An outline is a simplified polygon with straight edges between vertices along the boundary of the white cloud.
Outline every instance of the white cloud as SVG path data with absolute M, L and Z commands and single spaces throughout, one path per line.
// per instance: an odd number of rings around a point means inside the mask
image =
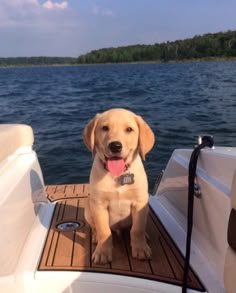
M 5 0 L 1 0 L 0 11 L 0 28 L 10 28 L 18 25 L 20 26 L 28 21 L 31 17 L 37 13 L 39 6 L 38 0 L 10 0 L 12 1 Z
M 46 0 L 1 0 L 0 11 L 0 28 L 26 27 L 31 28 L 40 26 L 45 27 L 45 22 L 57 25 L 56 20 L 59 20 L 59 18 L 55 19 L 58 11 L 64 11 L 68 11 L 68 1 L 57 2 L 49 0 L 45 1 Z
M 112 10 L 108 9 L 104 9 L 95 4 L 92 4 L 92 13 L 95 15 L 110 16 L 114 16 L 114 14 Z
M 76 0 L 72 1 L 68 0 L 0 0 L 0 38 L 1 42 L 0 51 L 0 57 L 21 56 L 77 56 L 82 53 L 89 51 L 95 48 L 106 46 L 107 39 L 112 40 L 112 37 L 107 38 L 107 30 L 100 29 L 100 26 L 108 28 L 112 17 L 114 16 L 113 12 L 105 7 L 93 5 L 93 2 L 84 2 Z
M 50 10 L 55 9 L 62 9 L 62 10 L 67 8 L 68 6 L 68 2 L 64 1 L 60 3 L 54 2 L 49 0 L 45 2 L 41 5 L 45 8 Z
M 48 56 L 77 56 L 80 49 L 80 44 L 78 44 L 78 40 L 82 34 L 81 19 L 76 11 L 70 8 L 69 1 L 60 1 L 53 0 L 49 1 L 41 0 L 0 0 L 0 38 L 1 42 L 0 51 L 0 57 L 19 56 L 39 56 L 43 55 Z M 44 6 L 48 3 L 46 7 Z

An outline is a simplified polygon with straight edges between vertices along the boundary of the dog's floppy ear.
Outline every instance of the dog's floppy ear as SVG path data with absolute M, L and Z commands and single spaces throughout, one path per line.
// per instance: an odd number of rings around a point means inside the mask
M 95 142 L 95 129 L 100 116 L 101 115 L 97 114 L 94 119 L 91 120 L 84 129 L 83 134 L 83 140 L 88 149 L 92 152 L 94 152 Z
M 142 118 L 142 117 L 136 115 L 135 118 L 137 124 L 139 128 L 139 143 L 140 153 L 143 160 L 145 160 L 145 155 L 151 150 L 153 146 L 155 141 L 155 137 L 153 132 L 149 126 Z

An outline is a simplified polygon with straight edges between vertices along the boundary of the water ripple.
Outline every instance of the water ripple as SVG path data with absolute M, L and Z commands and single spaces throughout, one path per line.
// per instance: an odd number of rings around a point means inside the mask
M 194 63 L 164 64 L 131 64 L 70 67 L 8 68 L 0 68 L 0 93 L 1 123 L 25 123 L 33 126 L 35 134 L 35 145 L 47 184 L 87 182 L 92 159 L 91 155 L 83 144 L 82 131 L 87 122 L 97 113 L 113 107 L 123 107 L 131 110 L 144 117 L 154 130 L 156 137 L 156 142 L 152 152 L 148 155 L 145 164 L 151 188 L 153 187 L 156 176 L 165 166 L 174 148 L 191 147 L 195 144 L 195 137 L 200 134 L 210 134 L 215 136 L 216 143 L 220 145 L 236 146 L 236 137 L 235 133 L 236 125 L 236 62 L 196 62 Z

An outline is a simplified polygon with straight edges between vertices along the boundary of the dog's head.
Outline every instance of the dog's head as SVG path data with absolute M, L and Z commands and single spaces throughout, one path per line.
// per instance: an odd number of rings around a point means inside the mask
M 90 151 L 97 154 L 102 162 L 113 161 L 122 161 L 128 165 L 131 163 L 135 154 L 140 153 L 143 160 L 145 159 L 145 155 L 150 151 L 154 144 L 154 135 L 151 129 L 148 125 L 142 118 L 127 110 L 123 109 L 111 109 L 101 114 L 97 114 L 88 124 L 85 128 L 83 134 L 84 142 Z

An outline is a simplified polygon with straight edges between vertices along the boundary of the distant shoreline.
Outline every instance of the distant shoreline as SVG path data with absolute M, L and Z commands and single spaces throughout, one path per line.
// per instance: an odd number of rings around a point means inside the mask
M 22 68 L 43 67 L 78 67 L 104 65 L 125 64 L 168 64 L 181 63 L 202 62 L 217 62 L 232 61 L 236 61 L 236 57 L 216 57 L 218 58 L 210 57 L 206 57 L 202 58 L 195 58 L 191 59 L 175 60 L 163 61 L 159 60 L 155 61 L 147 61 L 127 62 L 116 62 L 96 63 L 86 63 L 82 64 L 78 63 L 72 64 L 68 63 L 62 64 L 42 64 L 38 65 L 36 64 L 22 64 L 0 65 L 0 68 Z
M 197 35 L 189 39 L 169 41 L 162 43 L 156 43 L 151 45 L 141 44 L 117 47 L 113 47 L 97 49 L 76 57 L 37 56 L 33 57 L 0 57 L 0 67 L 42 67 L 53 66 L 57 67 L 66 66 L 73 66 L 107 64 L 143 64 L 192 62 L 231 61 L 236 61 L 236 30 L 232 31 L 229 30 L 225 32 L 211 33 L 201 35 Z

